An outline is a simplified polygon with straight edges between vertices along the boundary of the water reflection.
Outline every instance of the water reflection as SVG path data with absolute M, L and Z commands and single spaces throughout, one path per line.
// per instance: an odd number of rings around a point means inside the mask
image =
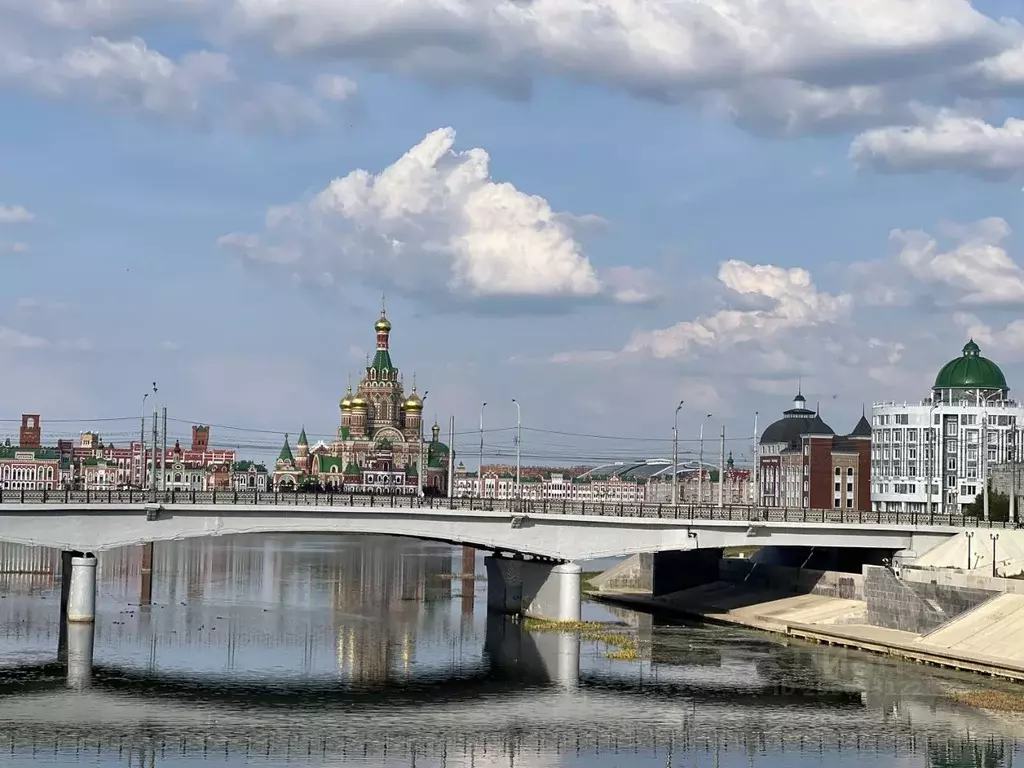
M 486 613 L 479 564 L 460 549 L 387 538 L 282 536 L 195 540 L 103 553 L 96 628 L 67 627 L 66 661 L 58 660 L 60 585 L 51 572 L 0 573 L 0 744 L 18 764 L 34 758 L 61 765 L 185 765 L 199 759 L 232 766 L 266 762 L 289 765 L 746 765 L 783 766 L 808 765 L 1009 766 L 1014 755 L 1020 722 L 954 704 L 948 694 L 980 685 L 978 677 L 929 673 L 920 667 L 835 649 L 782 644 L 772 637 L 716 627 L 655 624 L 649 616 L 615 612 L 638 635 L 639 660 L 613 662 L 602 645 L 564 633 L 529 633 L 518 623 Z M 6 549 L 18 563 L 54 562 L 50 554 Z

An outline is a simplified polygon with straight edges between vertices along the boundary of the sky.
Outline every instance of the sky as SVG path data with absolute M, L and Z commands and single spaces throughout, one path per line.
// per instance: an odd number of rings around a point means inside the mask
M 694 452 L 702 422 L 713 454 L 722 427 L 738 460 L 750 454 L 756 413 L 761 429 L 787 408 L 798 387 L 838 433 L 848 432 L 871 402 L 918 400 L 970 337 L 1024 389 L 1024 277 L 1020 206 L 1024 198 L 1024 8 L 1017 2 L 936 0 L 423 0 L 0 0 L 0 435 L 14 433 L 20 413 L 41 413 L 45 441 L 93 429 L 115 443 L 137 434 L 143 394 L 169 410 L 172 440 L 194 422 L 214 424 L 213 441 L 259 454 L 304 426 L 312 439 L 331 439 L 349 376 L 357 381 L 374 344 L 373 325 L 385 295 L 395 364 L 428 395 L 424 414 L 444 427 L 455 417 L 457 453 L 472 463 L 483 401 L 487 460 L 510 456 L 517 400 L 522 412 L 524 462 L 547 463 L 668 456 L 677 404 L 681 454 Z

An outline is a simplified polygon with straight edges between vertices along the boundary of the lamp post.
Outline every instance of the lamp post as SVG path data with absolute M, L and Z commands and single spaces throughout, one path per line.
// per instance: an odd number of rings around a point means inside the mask
M 990 537 L 992 541 L 992 574 L 993 578 L 997 577 L 996 550 L 996 543 L 999 538 L 999 533 L 991 533 Z
M 145 460 L 146 445 L 145 436 L 145 405 L 148 397 L 148 393 L 144 393 L 142 397 L 141 414 L 140 447 L 140 461 L 138 477 L 140 490 L 145 487 L 145 469 L 146 471 Z
M 515 494 L 517 499 L 521 498 L 521 410 L 520 405 L 514 397 L 511 402 L 516 405 L 517 415 L 515 440 L 516 446 L 516 481 Z
M 673 437 L 672 479 L 671 502 L 674 507 L 678 504 L 678 415 L 685 402 L 682 399 L 677 406 L 674 414 Z
M 703 475 L 704 471 L 703 456 L 704 437 L 703 435 L 705 422 L 712 417 L 712 413 L 707 413 L 700 425 L 699 436 L 698 475 L 698 503 L 703 505 Z
M 429 391 L 425 391 L 421 397 L 421 408 L 419 427 L 419 442 L 418 479 L 419 490 L 418 491 L 419 498 L 423 498 L 425 494 L 424 490 L 426 479 L 424 449 L 425 445 L 423 437 L 423 415 L 425 411 L 425 404 Z
M 482 402 L 480 410 L 479 433 L 479 466 L 478 470 L 479 496 L 482 500 L 484 494 L 483 460 L 484 442 L 484 412 L 487 402 Z
M 158 434 L 158 411 L 155 403 L 153 417 L 152 444 L 151 488 L 153 496 L 153 501 L 156 501 L 157 487 L 157 466 Z M 157 382 L 154 381 L 152 386 L 155 401 L 158 391 Z
M 974 531 L 966 531 L 965 535 L 967 542 L 967 570 L 972 570 L 971 549 L 972 540 L 974 536 Z
M 753 501 L 755 506 L 759 506 L 761 502 L 761 497 L 759 483 L 759 464 L 758 437 L 758 420 L 759 412 L 755 411 L 754 417 L 752 445 L 753 473 L 753 486 L 754 494 Z

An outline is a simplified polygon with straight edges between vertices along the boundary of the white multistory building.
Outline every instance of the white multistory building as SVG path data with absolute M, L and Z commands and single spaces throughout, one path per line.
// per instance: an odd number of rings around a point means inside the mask
M 979 346 L 972 339 L 963 348 L 962 355 L 946 364 L 938 373 L 930 396 L 918 403 L 877 403 L 872 406 L 872 507 L 877 511 L 959 513 L 983 491 L 989 468 L 1016 458 L 1015 447 L 1019 442 L 1019 431 L 1024 424 L 1024 406 L 1011 399 L 1005 377 L 997 364 L 981 356 Z

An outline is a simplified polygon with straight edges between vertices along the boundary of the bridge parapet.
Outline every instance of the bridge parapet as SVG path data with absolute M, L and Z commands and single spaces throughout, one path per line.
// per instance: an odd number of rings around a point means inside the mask
M 325 507 L 400 509 L 500 512 L 515 516 L 542 515 L 569 515 L 595 517 L 636 518 L 695 521 L 708 520 L 759 523 L 809 523 L 855 525 L 891 525 L 1011 528 L 1015 523 L 986 521 L 956 513 L 889 512 L 741 505 L 643 504 L 606 501 L 540 500 L 427 497 L 336 492 L 248 491 L 169 491 L 156 493 L 140 490 L 0 490 L 0 512 L 16 512 L 21 505 L 26 508 L 74 506 L 80 511 L 102 512 L 104 507 L 243 505 L 256 508 Z

